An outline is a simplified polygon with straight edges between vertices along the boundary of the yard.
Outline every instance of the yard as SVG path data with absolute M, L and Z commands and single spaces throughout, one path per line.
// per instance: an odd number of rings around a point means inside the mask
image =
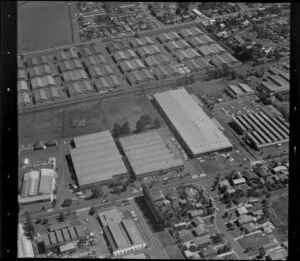
M 136 122 L 142 114 L 149 114 L 152 118 L 159 117 L 159 115 L 148 99 L 142 95 L 127 95 L 120 98 L 105 99 L 101 106 L 103 110 L 107 120 L 107 126 L 112 130 L 114 123 L 118 123 L 122 124 L 128 121 L 130 126 L 131 131 L 136 129 Z
M 217 158 L 206 158 L 208 159 L 200 160 L 199 161 L 201 166 L 204 171 L 204 173 L 210 174 L 211 173 L 215 173 L 224 170 L 224 166 L 219 162 Z
M 62 45 L 72 44 L 73 40 L 72 35 L 72 29 L 70 17 L 69 6 L 66 2 L 50 2 L 48 1 L 44 2 L 40 1 L 36 2 L 30 1 L 18 8 L 18 52 L 26 52 L 50 48 Z
M 256 234 L 248 236 L 239 240 L 238 241 L 244 249 L 249 248 L 251 248 L 247 254 L 250 256 L 257 255 L 259 252 L 259 248 L 266 244 L 271 242 L 273 238 L 273 237 L 268 235 L 264 236 L 261 236 L 261 233 L 257 234 Z
M 156 233 L 156 234 L 161 242 L 168 255 L 170 259 L 183 259 L 183 257 L 180 251 L 180 250 L 169 233 L 168 230 L 167 230 L 160 232 Z
M 106 118 L 101 108 L 101 102 L 93 102 L 91 103 L 86 103 L 80 104 L 70 108 L 71 109 L 64 110 L 63 118 L 62 137 L 74 137 L 80 135 L 107 130 L 107 123 Z M 79 122 L 83 122 L 82 126 L 79 126 Z

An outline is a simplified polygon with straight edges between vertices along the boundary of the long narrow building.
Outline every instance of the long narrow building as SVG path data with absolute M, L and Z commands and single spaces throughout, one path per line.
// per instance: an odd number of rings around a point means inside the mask
M 216 152 L 232 150 L 232 145 L 228 139 L 217 127 L 208 116 L 185 89 L 181 89 L 179 90 L 169 91 L 155 94 L 154 97 L 159 109 L 168 122 L 170 127 L 175 133 L 182 145 L 190 156 L 191 157 L 195 157 Z

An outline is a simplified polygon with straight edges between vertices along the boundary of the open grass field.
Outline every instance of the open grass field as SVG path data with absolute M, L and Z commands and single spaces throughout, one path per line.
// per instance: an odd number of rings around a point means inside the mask
M 112 129 L 114 123 L 118 123 L 122 124 L 128 120 L 130 127 L 131 130 L 135 130 L 136 122 L 142 114 L 149 114 L 153 118 L 159 116 L 154 107 L 146 97 L 142 95 L 128 95 L 118 98 L 106 99 L 103 101 L 101 106 L 103 110 L 107 120 L 108 129 Z
M 168 255 L 170 259 L 184 259 L 177 245 L 175 244 L 173 239 L 167 230 L 160 232 L 156 233 L 156 234 L 161 242 Z
M 277 200 L 272 201 L 271 206 L 271 207 L 283 225 L 287 226 L 288 222 L 288 196 L 283 196 L 276 199 Z
M 62 137 L 74 137 L 80 135 L 107 130 L 107 123 L 106 118 L 101 108 L 101 103 L 97 101 L 98 102 L 86 103 L 74 106 L 64 111 L 62 133 Z M 72 124 L 77 121 L 84 121 L 85 126 L 81 127 Z
M 59 2 L 55 1 L 51 2 L 47 1 L 39 1 L 35 2 L 31 1 L 18 7 L 18 52 L 26 52 L 50 48 L 61 45 L 71 44 L 73 40 L 72 37 L 72 30 L 69 9 L 69 5 L 65 2 Z
M 61 120 L 60 119 L 60 111 L 48 113 L 43 113 L 24 118 L 19 118 L 18 123 L 18 135 L 20 144 L 32 144 L 39 141 L 47 141 L 51 139 L 56 139 L 60 137 Z
M 237 80 L 233 81 L 229 81 L 225 79 L 221 78 L 223 79 L 209 80 L 211 81 L 204 81 L 200 80 L 196 81 L 192 84 L 192 88 L 193 88 L 195 92 L 201 95 L 211 95 L 219 93 L 222 93 L 227 86 L 229 85 L 227 84 L 233 84 L 238 82 Z

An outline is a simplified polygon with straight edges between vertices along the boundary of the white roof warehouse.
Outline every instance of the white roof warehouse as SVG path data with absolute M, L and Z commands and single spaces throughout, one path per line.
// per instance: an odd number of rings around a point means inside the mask
M 232 150 L 232 145 L 229 141 L 206 114 L 185 89 L 181 89 L 154 94 L 154 96 L 157 103 L 164 113 L 181 142 L 190 155 L 190 156 L 195 157 L 205 154 L 223 150 Z

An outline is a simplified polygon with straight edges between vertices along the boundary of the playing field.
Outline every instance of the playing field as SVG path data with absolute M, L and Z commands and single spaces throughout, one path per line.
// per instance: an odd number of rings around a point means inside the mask
M 279 197 L 279 198 L 273 201 L 272 202 L 271 206 L 277 216 L 280 220 L 283 225 L 287 225 L 288 223 L 288 196 L 282 196 L 284 197 Z
M 35 2 L 31 1 L 21 5 L 18 9 L 18 52 L 26 52 L 44 49 L 72 43 L 72 30 L 70 16 L 69 5 L 65 2 L 59 2 L 55 1 L 51 2 L 47 1 L 39 1 Z

